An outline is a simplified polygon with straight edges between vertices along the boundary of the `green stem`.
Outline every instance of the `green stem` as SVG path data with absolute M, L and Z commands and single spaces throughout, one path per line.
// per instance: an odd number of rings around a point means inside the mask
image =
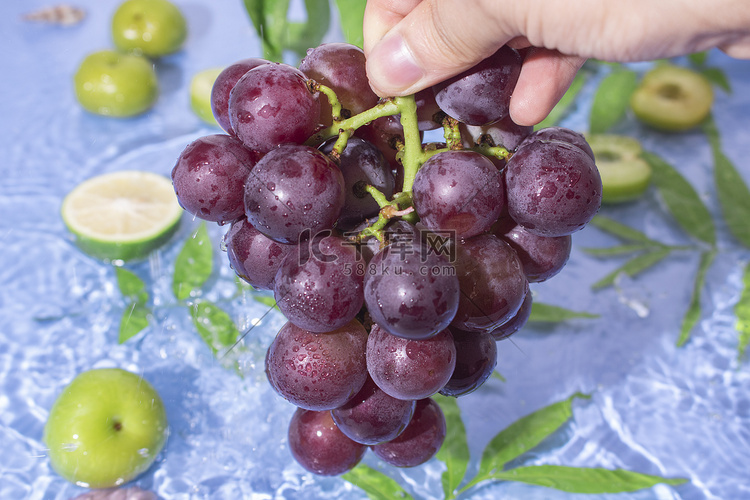
M 310 146 L 316 146 L 328 139 L 338 135 L 341 130 L 355 130 L 378 118 L 398 114 L 402 111 L 393 100 L 386 100 L 371 108 L 349 118 L 344 119 L 317 133 L 307 140 L 306 144 Z
M 444 137 L 446 141 L 446 144 L 449 150 L 456 150 L 463 149 L 463 145 L 459 126 L 459 122 L 455 119 L 446 115 L 443 121 Z
M 392 204 L 392 202 L 389 202 L 383 193 L 373 186 L 368 184 L 365 189 L 375 200 L 378 205 L 381 209 L 387 206 Z
M 404 138 L 405 140 L 402 159 L 402 163 L 404 171 L 404 175 L 403 192 L 411 192 L 415 177 L 418 170 L 425 160 L 418 124 L 416 103 L 413 95 L 402 97 L 396 97 L 394 101 L 398 107 L 401 115 L 400 121 L 404 131 Z
M 321 92 L 327 97 L 332 109 L 332 115 L 334 123 L 341 121 L 341 113 L 342 107 L 334 90 L 328 87 L 318 83 L 313 80 L 308 80 L 307 84 L 312 92 Z
M 484 155 L 490 157 L 496 158 L 501 160 L 510 158 L 511 152 L 505 148 L 501 146 L 491 146 L 479 145 L 472 148 L 471 149 Z

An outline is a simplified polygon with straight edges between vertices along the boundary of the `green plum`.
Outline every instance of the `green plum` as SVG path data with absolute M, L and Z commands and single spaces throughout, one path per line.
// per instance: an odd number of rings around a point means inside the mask
M 687 68 L 664 63 L 647 72 L 631 97 L 631 108 L 638 119 L 654 128 L 664 131 L 676 132 L 688 130 L 700 124 L 710 113 L 714 98 L 711 84 L 703 75 Z
M 74 76 L 74 84 L 76 97 L 84 109 L 96 114 L 117 117 L 130 117 L 144 112 L 152 107 L 158 96 L 158 81 L 152 62 L 141 56 L 124 54 L 109 50 L 102 50 L 88 55 L 81 63 Z
M 223 70 L 223 68 L 211 68 L 199 72 L 193 76 L 190 86 L 190 103 L 192 109 L 198 117 L 206 123 L 218 127 L 219 125 L 213 113 L 211 102 L 212 91 L 214 83 L 219 75 Z
M 180 50 L 185 41 L 187 34 L 187 23 L 181 11 L 172 3 L 167 0 L 126 0 L 117 9 L 112 19 L 112 35 L 115 46 L 122 51 L 133 52 L 154 58 L 170 54 Z
M 602 194 L 602 203 L 617 203 L 629 201 L 640 197 L 646 190 L 650 184 L 652 175 L 652 168 L 646 161 L 641 158 L 642 148 L 639 141 L 631 137 L 607 134 L 586 136 L 587 141 L 594 153 L 595 161 L 601 177 L 603 189 Z
M 44 441 L 47 446 L 52 468 L 64 478 L 78 485 L 93 488 L 107 488 L 127 483 L 148 469 L 164 446 L 168 435 L 167 417 L 162 401 L 154 388 L 140 376 L 121 369 L 93 369 L 80 374 L 60 393 L 51 410 L 44 431 Z

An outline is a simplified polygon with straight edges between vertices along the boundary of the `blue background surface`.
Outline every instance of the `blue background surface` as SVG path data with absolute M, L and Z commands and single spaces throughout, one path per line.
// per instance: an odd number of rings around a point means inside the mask
M 243 331 L 256 323 L 238 356 L 244 378 L 220 365 L 193 329 L 187 309 L 171 295 L 171 277 L 178 248 L 198 223 L 186 217 L 175 240 L 146 261 L 126 266 L 147 281 L 155 315 L 150 327 L 122 346 L 117 343 L 118 324 L 126 303 L 117 288 L 113 266 L 86 257 L 74 247 L 58 213 L 64 195 L 83 180 L 101 173 L 126 169 L 142 169 L 168 175 L 180 151 L 193 139 L 219 131 L 201 123 L 188 107 L 188 85 L 195 72 L 262 54 L 241 0 L 179 0 L 191 30 L 184 50 L 157 63 L 162 94 L 152 112 L 124 121 L 93 116 L 75 104 L 71 76 L 87 52 L 111 47 L 108 22 L 118 2 L 87 0 L 78 2 L 89 16 L 74 28 L 22 22 L 22 15 L 45 5 L 41 0 L 0 4 L 0 59 L 2 63 L 0 137 L 0 441 L 0 498 L 68 499 L 85 491 L 52 473 L 41 438 L 48 411 L 58 393 L 77 373 L 91 368 L 117 366 L 143 374 L 160 391 L 167 406 L 172 435 L 155 465 L 134 483 L 167 498 L 366 498 L 362 491 L 339 478 L 316 478 L 293 461 L 286 445 L 286 427 L 294 408 L 271 391 L 263 372 L 265 349 L 284 320 L 244 292 L 237 297 L 233 274 L 218 246 L 225 227 L 210 226 L 218 270 L 205 289 L 205 297 L 223 306 Z M 498 346 L 498 370 L 508 381 L 490 380 L 481 390 L 459 400 L 472 454 L 468 475 L 474 475 L 483 446 L 497 433 L 518 418 L 579 391 L 593 395 L 589 401 L 576 401 L 572 420 L 517 463 L 616 468 L 691 480 L 676 488 L 661 486 L 630 494 L 598 496 L 615 499 L 750 499 L 750 365 L 736 360 L 737 338 L 732 310 L 741 292 L 741 272 L 750 256 L 729 234 L 721 221 L 713 182 L 711 150 L 701 131 L 672 136 L 645 129 L 629 117 L 615 130 L 641 139 L 645 148 L 666 158 L 694 185 L 713 213 L 719 229 L 719 255 L 709 271 L 702 299 L 703 312 L 689 344 L 675 348 L 680 324 L 689 303 L 700 252 L 696 249 L 678 252 L 639 277 L 619 279 L 617 285 L 594 293 L 590 286 L 623 262 L 619 259 L 593 259 L 580 249 L 615 245 L 618 241 L 591 226 L 576 234 L 570 263 L 558 277 L 532 288 L 537 301 L 601 315 L 549 326 L 534 324 Z M 714 111 L 726 154 L 750 184 L 750 64 L 712 51 L 707 64 L 724 69 L 733 87 L 732 95 L 718 91 Z M 663 243 L 696 246 L 673 221 L 652 189 L 632 204 L 603 208 L 601 213 L 638 229 Z M 384 467 L 369 453 L 364 462 L 397 479 L 415 498 L 441 498 L 440 461 L 407 471 Z M 506 481 L 472 489 L 465 498 L 590 498 Z M 595 77 L 563 125 L 585 132 Z M 341 38 L 334 29 L 327 40 Z

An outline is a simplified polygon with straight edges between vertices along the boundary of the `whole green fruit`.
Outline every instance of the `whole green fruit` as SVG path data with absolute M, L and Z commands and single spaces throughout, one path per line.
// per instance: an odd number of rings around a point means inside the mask
M 94 369 L 79 374 L 62 392 L 54 403 L 45 426 L 43 439 L 47 447 L 51 464 L 55 471 L 66 479 L 78 485 L 93 488 L 107 488 L 123 484 L 135 478 L 149 468 L 164 445 L 168 435 L 167 417 L 162 401 L 153 387 L 140 376 L 121 369 Z
M 82 61 L 74 76 L 74 86 L 77 99 L 86 110 L 96 114 L 117 117 L 128 117 L 142 113 L 151 108 L 158 97 L 158 81 L 153 65 L 149 60 L 141 56 L 124 54 L 109 50 L 103 50 L 89 55 Z
M 126 0 L 117 9 L 112 19 L 112 35 L 115 46 L 122 51 L 133 52 L 155 58 L 174 53 L 182 47 L 187 35 L 187 23 L 181 11 L 172 3 L 167 0 Z

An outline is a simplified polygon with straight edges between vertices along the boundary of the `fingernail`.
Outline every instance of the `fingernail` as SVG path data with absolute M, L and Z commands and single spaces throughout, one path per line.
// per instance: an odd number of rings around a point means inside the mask
M 412 86 L 424 76 L 424 72 L 417 64 L 413 55 L 400 34 L 395 33 L 387 36 L 374 47 L 369 56 L 368 61 L 370 68 L 371 79 L 378 88 L 398 91 L 406 89 Z

